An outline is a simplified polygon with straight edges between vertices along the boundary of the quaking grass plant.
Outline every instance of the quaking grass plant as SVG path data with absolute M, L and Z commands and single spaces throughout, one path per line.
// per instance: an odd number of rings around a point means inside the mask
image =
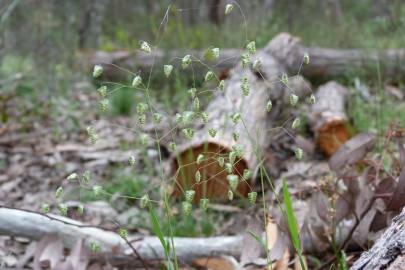
M 208 64 L 194 55 L 188 54 L 181 58 L 175 58 L 160 67 L 154 62 L 147 77 L 143 78 L 140 74 L 118 67 L 122 71 L 132 75 L 133 79 L 129 84 L 105 82 L 97 90 L 99 97 L 99 106 L 101 111 L 108 111 L 110 107 L 110 100 L 113 94 L 123 88 L 129 88 L 143 93 L 144 101 L 136 104 L 137 127 L 132 129 L 138 136 L 141 145 L 145 147 L 153 143 L 157 150 L 159 162 L 158 174 L 160 181 L 160 185 L 149 190 L 161 188 L 160 197 L 151 196 L 152 192 L 146 192 L 142 197 L 129 197 L 139 202 L 140 207 L 148 209 L 153 233 L 158 237 L 164 250 L 166 268 L 179 270 L 179 264 L 174 243 L 174 220 L 171 204 L 171 187 L 176 181 L 176 177 L 181 169 L 191 164 L 184 164 L 179 167 L 174 178 L 166 174 L 163 167 L 162 138 L 171 136 L 172 141 L 167 145 L 170 150 L 176 154 L 175 133 L 179 130 L 185 140 L 191 140 L 195 134 L 194 125 L 197 121 L 201 121 L 205 125 L 209 124 L 209 112 L 204 111 L 201 107 L 200 100 L 201 96 L 216 91 L 224 91 L 226 81 L 222 80 Z M 176 68 L 173 62 L 179 62 L 179 69 L 191 69 L 194 78 L 194 70 L 193 65 L 201 65 L 206 71 L 204 78 L 205 83 L 216 81 L 217 85 L 216 90 L 206 90 L 193 87 L 189 91 L 191 109 L 175 115 L 175 125 L 170 127 L 170 132 L 160 137 L 155 125 L 161 123 L 164 117 L 153 104 L 150 92 L 152 88 L 151 77 L 154 70 L 159 68 L 163 70 L 164 79 L 170 80 Z M 267 227 L 268 206 L 264 198 L 265 190 L 271 188 L 286 219 L 292 244 L 299 258 L 302 269 L 307 269 L 303 257 L 299 234 L 299 230 L 292 207 L 291 198 L 285 180 L 282 189 L 284 204 L 278 200 L 272 181 L 266 171 L 263 162 L 259 162 L 257 170 L 261 190 L 264 226 Z M 235 191 L 242 181 L 246 181 L 252 177 L 253 171 L 245 170 L 242 178 L 233 173 L 233 167 L 242 154 L 243 146 L 239 147 L 236 143 L 233 149 L 227 156 L 217 152 L 213 162 L 217 162 L 227 173 L 228 186 L 227 197 L 230 201 L 234 200 Z M 251 56 L 256 53 L 256 42 L 247 38 L 248 26 L 243 12 L 236 0 L 226 5 L 224 12 L 228 16 L 237 9 L 241 15 L 246 38 L 243 42 L 243 52 L 240 58 L 242 66 L 246 69 L 252 68 L 257 70 L 260 65 L 260 60 L 251 61 Z M 91 173 L 87 171 L 81 175 L 74 173 L 67 177 L 68 182 L 78 183 L 81 188 L 92 190 L 96 197 L 113 195 L 104 190 L 101 185 L 91 183 Z M 170 6 L 169 6 L 160 25 L 157 37 L 153 45 L 146 41 L 141 41 L 139 45 L 142 51 L 155 57 L 155 53 L 163 37 L 165 25 L 169 19 Z M 185 218 L 190 218 L 194 205 L 195 191 L 192 185 L 190 189 L 182 191 L 183 195 L 182 210 Z M 289 86 L 289 78 L 288 74 L 282 74 L 278 81 L 283 83 L 290 92 L 289 101 L 292 106 L 296 106 L 300 99 Z M 63 202 L 63 188 L 59 187 L 55 193 L 57 207 L 62 215 L 67 215 L 68 206 Z M 251 88 L 247 77 L 241 78 L 240 95 L 249 96 Z M 90 142 L 95 145 L 100 138 L 93 126 L 89 126 L 86 130 Z M 263 153 L 253 136 L 249 135 L 250 141 L 254 146 L 254 154 L 259 161 L 263 161 Z M 252 234 L 255 239 L 261 243 L 267 255 L 268 269 L 272 268 L 267 240 L 262 240 L 259 236 Z M 215 47 L 209 47 L 205 54 L 211 59 L 218 59 L 222 49 Z M 235 123 L 244 121 L 242 113 L 236 108 L 229 120 Z M 246 197 L 252 206 L 257 200 L 258 194 L 252 188 Z M 210 202 L 208 198 L 204 197 L 199 200 L 199 208 L 203 211 L 207 211 Z M 103 75 L 103 65 L 95 65 L 92 76 L 97 79 Z M 151 122 L 154 126 L 153 136 L 142 131 L 141 126 Z M 164 208 L 164 213 L 167 235 L 164 234 L 163 223 L 156 210 L 160 206 Z M 136 156 L 128 156 L 128 166 L 135 166 L 137 162 Z M 126 240 L 128 233 L 125 228 L 120 227 L 117 233 Z M 291 127 L 296 130 L 301 124 L 299 117 L 292 121 Z M 305 55 L 299 68 L 298 76 L 303 65 L 309 64 L 309 56 Z M 303 150 L 297 147 L 295 151 L 296 158 L 300 160 L 303 156 Z M 193 163 L 198 164 L 205 160 L 205 156 L 201 153 Z M 217 136 L 218 130 L 212 128 L 207 131 L 211 137 Z M 272 100 L 267 100 L 266 109 L 270 113 L 273 105 Z M 96 252 L 101 248 L 96 242 L 92 242 L 91 249 Z M 196 170 L 195 179 L 197 185 L 201 180 L 200 171 Z M 43 204 L 43 210 L 46 214 L 50 208 L 49 204 Z M 312 94 L 309 99 L 309 103 L 315 103 L 315 98 Z M 83 213 L 85 206 L 79 205 L 79 213 Z M 233 137 L 236 142 L 239 135 L 234 132 Z M 252 134 L 257 131 L 246 130 L 247 134 Z

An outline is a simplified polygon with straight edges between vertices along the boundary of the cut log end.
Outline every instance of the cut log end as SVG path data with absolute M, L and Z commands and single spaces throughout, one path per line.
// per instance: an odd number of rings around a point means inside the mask
M 311 107 L 310 116 L 310 122 L 316 138 L 319 149 L 329 157 L 333 155 L 351 136 L 348 122 L 348 118 L 345 112 L 345 104 L 349 91 L 343 86 L 333 81 L 331 81 L 319 87 L 316 93 L 316 103 Z
M 177 157 L 173 159 L 173 164 L 172 168 L 175 182 L 174 197 L 183 197 L 186 190 L 195 190 L 195 201 L 198 201 L 202 198 L 208 198 L 213 201 L 222 201 L 226 199 L 229 188 L 227 177 L 228 174 L 224 166 L 222 167 L 219 165 L 218 158 L 223 157 L 227 163 L 230 149 L 222 145 L 210 142 L 192 146 L 178 153 Z M 236 159 L 233 168 L 233 174 L 238 175 L 240 180 L 235 195 L 245 197 L 249 191 L 249 183 L 242 181 L 243 171 L 248 168 L 247 161 L 243 159 Z M 198 165 L 196 160 L 201 153 L 205 157 Z M 198 170 L 201 176 L 199 184 L 196 183 L 196 174 Z
M 346 121 L 342 120 L 335 120 L 323 125 L 318 131 L 317 143 L 320 149 L 329 157 L 333 155 L 346 141 L 350 139 L 350 133 Z

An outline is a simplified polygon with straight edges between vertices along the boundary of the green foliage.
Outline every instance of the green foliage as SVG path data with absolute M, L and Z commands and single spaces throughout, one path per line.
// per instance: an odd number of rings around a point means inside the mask
M 300 262 L 302 269 L 306 269 L 305 263 L 303 262 L 302 255 L 302 251 L 299 234 L 299 230 L 295 215 L 293 210 L 291 198 L 288 189 L 285 179 L 283 181 L 283 196 L 285 209 L 284 209 L 286 216 L 288 227 L 293 245 L 294 248 L 298 255 L 300 259 Z
M 129 87 L 123 87 L 117 91 L 112 94 L 112 109 L 113 115 L 130 115 L 134 110 L 134 106 L 135 98 L 134 89 Z
M 170 247 L 169 243 L 165 240 L 165 237 L 162 231 L 161 226 L 159 222 L 159 219 L 155 210 L 153 206 L 149 202 L 149 208 L 150 218 L 152 226 L 152 230 L 154 233 L 159 239 L 164 250 L 165 254 L 166 260 L 169 260 L 170 256 Z
M 384 92 L 384 96 L 373 98 L 369 100 L 364 99 L 359 93 L 353 93 L 348 100 L 348 113 L 353 122 L 353 126 L 360 132 L 376 131 L 381 134 L 387 130 L 391 124 L 398 124 L 405 127 L 405 114 L 403 113 L 405 110 L 405 104 L 397 101 L 392 98 L 386 96 Z
M 348 270 L 349 268 L 347 262 L 347 258 L 345 253 L 343 250 L 340 252 L 339 259 L 339 270 Z

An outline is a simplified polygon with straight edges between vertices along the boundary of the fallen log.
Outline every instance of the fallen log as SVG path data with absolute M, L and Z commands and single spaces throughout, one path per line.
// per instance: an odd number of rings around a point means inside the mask
M 56 234 L 68 248 L 73 248 L 79 239 L 83 239 L 85 247 L 89 248 L 92 241 L 98 243 L 101 249 L 100 260 L 105 260 L 114 265 L 126 264 L 138 259 L 131 255 L 133 251 L 127 244 L 117 233 L 86 225 L 71 219 L 54 215 L 48 216 L 37 213 L 22 210 L 0 207 L 0 235 L 17 236 L 24 237 L 35 240 L 39 240 L 46 235 L 52 234 Z M 181 261 L 190 262 L 195 258 L 204 257 L 212 257 L 220 254 L 222 255 L 239 256 L 242 248 L 242 236 L 219 236 L 221 237 L 203 238 L 190 238 L 174 237 L 174 244 L 177 256 Z M 162 260 L 165 258 L 163 249 L 159 239 L 156 237 L 134 236 L 128 238 L 142 259 L 147 260 Z
M 158 49 L 151 54 L 148 54 L 139 50 L 135 50 L 131 51 L 127 50 L 119 50 L 111 52 L 101 51 L 91 52 L 84 51 L 83 53 L 87 59 L 87 62 L 92 66 L 99 64 L 103 65 L 104 73 L 107 77 L 119 77 L 119 74 L 123 72 L 112 65 L 115 65 L 130 70 L 134 72 L 138 69 L 146 72 L 150 70 L 154 64 L 160 66 L 164 63 L 171 63 L 174 65 L 178 64 L 180 59 L 186 55 L 191 55 L 202 60 L 204 59 L 204 51 L 194 50 L 190 50 L 182 51 L 178 50 L 166 51 Z M 235 66 L 240 59 L 240 57 L 242 50 L 238 49 L 225 49 L 220 51 L 219 58 L 215 61 L 209 61 L 206 63 L 212 65 L 214 69 L 221 71 L 230 69 Z M 197 64 L 195 68 L 200 67 Z
M 405 207 L 400 214 L 393 219 L 392 223 L 369 251 L 363 253 L 357 261 L 352 265 L 351 270 L 360 270 L 364 269 L 371 270 L 383 269 L 396 270 L 405 270 Z
M 4 235 L 16 237 L 24 237 L 33 240 L 39 240 L 48 235 L 56 235 L 68 249 L 72 249 L 80 240 L 85 248 L 90 250 L 92 242 L 100 245 L 100 252 L 93 256 L 92 260 L 103 262 L 107 262 L 113 266 L 132 265 L 140 265 L 139 257 L 144 261 L 157 263 L 164 260 L 165 254 L 160 241 L 158 237 L 137 235 L 131 235 L 127 238 L 140 257 L 133 256 L 133 249 L 129 247 L 126 241 L 121 238 L 118 234 L 112 231 L 107 231 L 97 227 L 86 225 L 72 219 L 55 215 L 45 215 L 29 211 L 9 208 L 0 206 L 0 235 Z M 192 263 L 198 258 L 214 258 L 224 256 L 232 256 L 238 260 L 240 257 L 247 238 L 251 234 L 247 233 L 245 235 L 225 236 L 202 238 L 174 237 L 173 241 L 178 260 L 184 263 Z M 304 242 L 304 252 L 316 250 L 311 234 L 302 235 Z M 280 239 L 281 245 L 286 247 L 286 243 L 282 244 L 283 239 L 287 234 L 281 235 L 280 230 L 277 239 Z M 336 242 L 340 243 L 344 236 L 339 235 Z
M 376 73 L 378 65 L 381 77 L 393 79 L 405 75 L 405 66 L 402 64 L 405 60 L 405 49 L 372 50 L 368 51 L 359 49 L 338 49 L 314 47 L 307 47 L 302 44 L 299 38 L 292 36 L 287 33 L 282 33 L 277 36 L 280 40 L 278 48 L 272 48 L 271 52 L 280 62 L 285 64 L 286 69 L 291 73 L 296 73 L 301 64 L 304 55 L 308 53 L 310 60 L 310 64 L 302 66 L 301 70 L 301 74 L 308 78 L 333 77 L 337 77 L 346 75 L 350 72 L 363 72 L 368 69 Z
M 344 143 L 350 138 L 350 134 L 348 126 L 348 118 L 345 112 L 345 103 L 348 91 L 345 87 L 333 81 L 331 81 L 319 87 L 316 93 L 316 102 L 311 106 L 309 117 L 311 126 L 316 138 L 317 144 L 322 151 L 328 156 L 332 156 L 339 148 Z
M 227 175 L 232 174 L 238 176 L 239 182 L 235 195 L 244 196 L 251 191 L 250 184 L 250 179 L 245 179 L 244 172 L 249 169 L 252 173 L 257 169 L 262 157 L 261 152 L 269 144 L 268 131 L 273 126 L 272 121 L 280 115 L 286 105 L 287 98 L 292 91 L 301 96 L 310 93 L 310 85 L 300 76 L 291 79 L 289 90 L 280 81 L 280 77 L 285 71 L 274 57 L 268 54 L 271 47 L 275 46 L 279 39 L 274 39 L 262 50 L 258 51 L 254 58 L 261 60 L 261 66 L 259 70 L 247 69 L 239 65 L 230 72 L 230 76 L 225 82 L 225 90 L 216 92 L 206 111 L 209 115 L 208 124 L 196 132 L 191 142 L 182 145 L 172 157 L 171 171 L 176 185 L 175 194 L 178 195 L 191 188 L 196 191 L 195 200 L 205 197 L 216 200 L 222 200 L 227 198 L 229 187 Z M 232 163 L 230 156 L 236 146 L 243 146 L 242 154 Z M 243 78 L 249 83 L 250 91 L 249 95 L 244 95 L 241 86 Z M 232 164 L 232 172 L 228 171 L 219 162 L 219 158 L 224 158 L 226 163 Z M 273 106 L 271 113 L 269 113 L 266 105 L 271 99 Z M 215 129 L 218 133 L 214 136 L 210 136 L 209 129 Z M 201 154 L 205 159 L 197 165 L 196 160 Z M 235 122 L 232 118 L 234 114 L 239 114 L 240 120 Z M 201 176 L 201 182 L 196 183 L 196 172 Z M 234 134 L 238 134 L 236 140 Z
M 393 79 L 405 75 L 405 66 L 400 64 L 405 61 L 405 49 L 371 50 L 370 51 L 358 49 L 339 49 L 315 47 L 308 47 L 303 45 L 298 37 L 294 37 L 287 33 L 282 33 L 273 38 L 279 40 L 278 45 L 267 52 L 277 59 L 286 69 L 291 74 L 296 74 L 302 63 L 304 54 L 308 54 L 310 58 L 310 64 L 302 66 L 300 72 L 304 77 L 318 79 L 322 77 L 331 78 L 344 76 L 351 72 L 363 72 L 368 69 L 376 72 L 378 64 L 381 77 Z M 116 76 L 120 71 L 109 65 L 114 64 L 133 71 L 137 69 L 148 70 L 152 67 L 153 63 L 160 64 L 176 58 L 182 57 L 187 54 L 203 59 L 204 51 L 193 50 L 185 51 L 171 51 L 155 50 L 155 56 L 152 54 L 146 54 L 137 50 L 133 51 L 125 50 L 118 50 L 111 52 L 100 51 L 92 52 L 84 51 L 83 53 L 86 57 L 91 65 L 98 64 L 105 64 L 106 75 Z M 232 68 L 238 63 L 242 50 L 238 49 L 222 49 L 217 63 L 213 63 L 218 70 L 227 70 Z
M 15 237 L 22 237 L 34 240 L 40 240 L 49 235 L 56 235 L 66 247 L 72 250 L 80 242 L 87 250 L 91 250 L 91 243 L 98 243 L 101 251 L 91 256 L 91 261 L 106 262 L 117 267 L 123 266 L 142 267 L 145 262 L 150 265 L 159 265 L 165 258 L 164 251 L 158 237 L 137 235 L 131 235 L 127 238 L 140 257 L 135 256 L 133 250 L 117 233 L 81 223 L 72 219 L 55 215 L 45 215 L 29 211 L 9 208 L 0 206 L 0 234 Z M 250 232 L 241 235 L 200 238 L 174 237 L 173 241 L 176 251 L 176 255 L 179 261 L 186 264 L 194 263 L 200 258 L 220 258 L 224 256 L 230 256 L 239 261 L 243 248 L 246 243 L 246 237 L 250 237 Z M 301 230 L 301 237 L 305 254 L 309 254 L 319 252 L 320 240 L 306 230 Z M 282 252 L 287 248 L 288 232 L 281 233 L 287 228 L 279 227 L 277 238 L 274 249 L 270 253 L 272 259 L 278 261 L 276 249 Z M 350 225 L 345 228 L 341 228 L 336 240 L 339 245 L 345 238 Z M 261 249 L 260 258 L 266 257 Z M 308 212 L 314 212 L 311 207 Z M 326 246 L 323 252 L 328 249 Z

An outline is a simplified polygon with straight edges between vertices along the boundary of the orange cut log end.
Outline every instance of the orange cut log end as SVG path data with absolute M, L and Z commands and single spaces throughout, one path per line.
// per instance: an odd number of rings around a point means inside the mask
M 334 121 L 325 124 L 324 126 L 319 129 L 317 138 L 317 142 L 320 149 L 329 157 L 333 155 L 339 148 L 343 144 L 351 138 L 347 123 L 344 121 Z

